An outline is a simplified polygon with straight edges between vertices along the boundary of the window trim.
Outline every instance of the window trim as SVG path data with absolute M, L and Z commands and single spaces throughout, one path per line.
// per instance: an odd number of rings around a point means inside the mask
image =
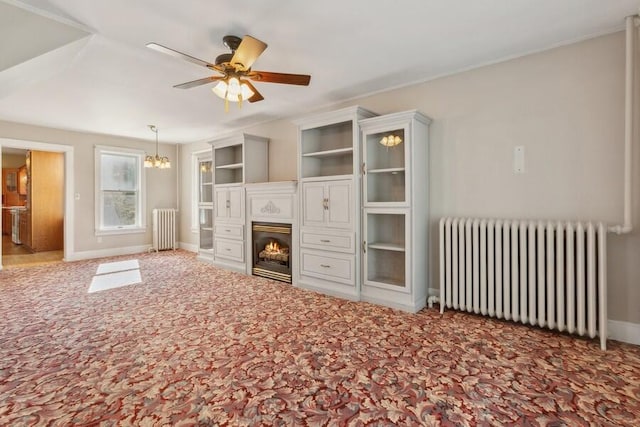
M 94 183 L 95 209 L 94 230 L 96 236 L 133 234 L 138 233 L 143 233 L 147 231 L 146 220 L 146 187 L 145 174 L 143 170 L 143 164 L 145 152 L 141 150 L 119 147 L 96 145 L 94 151 L 95 178 Z M 101 183 L 101 158 L 102 154 L 125 155 L 136 157 L 138 168 L 138 194 L 137 213 L 136 224 L 129 226 L 125 226 L 116 228 L 110 227 L 102 228 Z

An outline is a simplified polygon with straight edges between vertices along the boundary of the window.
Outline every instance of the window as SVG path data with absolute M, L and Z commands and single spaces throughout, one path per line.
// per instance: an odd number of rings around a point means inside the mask
M 144 184 L 142 170 L 144 155 L 143 151 L 109 147 L 96 147 L 95 153 L 96 177 L 96 234 L 119 234 L 135 232 L 141 232 L 145 230 L 143 194 Z

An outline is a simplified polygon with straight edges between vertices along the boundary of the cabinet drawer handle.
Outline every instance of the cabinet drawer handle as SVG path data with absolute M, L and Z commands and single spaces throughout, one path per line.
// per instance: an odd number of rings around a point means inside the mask
M 229 248 L 225 248 L 226 251 L 231 251 L 231 249 Z
M 326 239 L 324 239 L 319 240 L 323 243 L 328 243 L 331 241 Z
M 331 266 L 329 265 L 323 264 L 319 265 L 324 268 L 331 268 Z
M 231 230 L 229 229 L 225 229 L 225 232 L 231 232 Z

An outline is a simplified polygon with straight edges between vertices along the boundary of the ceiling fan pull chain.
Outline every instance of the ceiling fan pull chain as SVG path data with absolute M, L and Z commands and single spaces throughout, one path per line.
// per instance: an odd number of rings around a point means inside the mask
M 225 102 L 225 113 L 227 113 L 229 112 L 229 108 L 228 91 L 228 84 L 226 89 L 224 98 Z
M 243 108 L 242 107 L 242 103 L 243 99 L 242 97 L 242 93 L 241 92 L 238 96 L 238 101 L 239 109 Z

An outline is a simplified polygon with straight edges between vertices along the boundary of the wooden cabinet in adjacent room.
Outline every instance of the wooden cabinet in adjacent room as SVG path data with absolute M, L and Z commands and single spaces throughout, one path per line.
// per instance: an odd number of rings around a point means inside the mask
M 20 206 L 20 200 L 18 190 L 18 168 L 2 168 L 2 207 Z M 11 214 L 9 209 L 2 209 L 2 230 L 3 234 L 11 235 Z
M 24 245 L 35 252 L 59 250 L 63 249 L 64 193 L 64 155 L 60 153 L 31 151 L 27 154 L 26 175 L 27 209 L 25 217 L 26 224 L 21 238 Z
M 18 194 L 21 196 L 26 196 L 27 194 L 27 170 L 26 165 L 24 165 L 18 169 L 17 180 L 18 178 L 17 186 L 18 190 Z

